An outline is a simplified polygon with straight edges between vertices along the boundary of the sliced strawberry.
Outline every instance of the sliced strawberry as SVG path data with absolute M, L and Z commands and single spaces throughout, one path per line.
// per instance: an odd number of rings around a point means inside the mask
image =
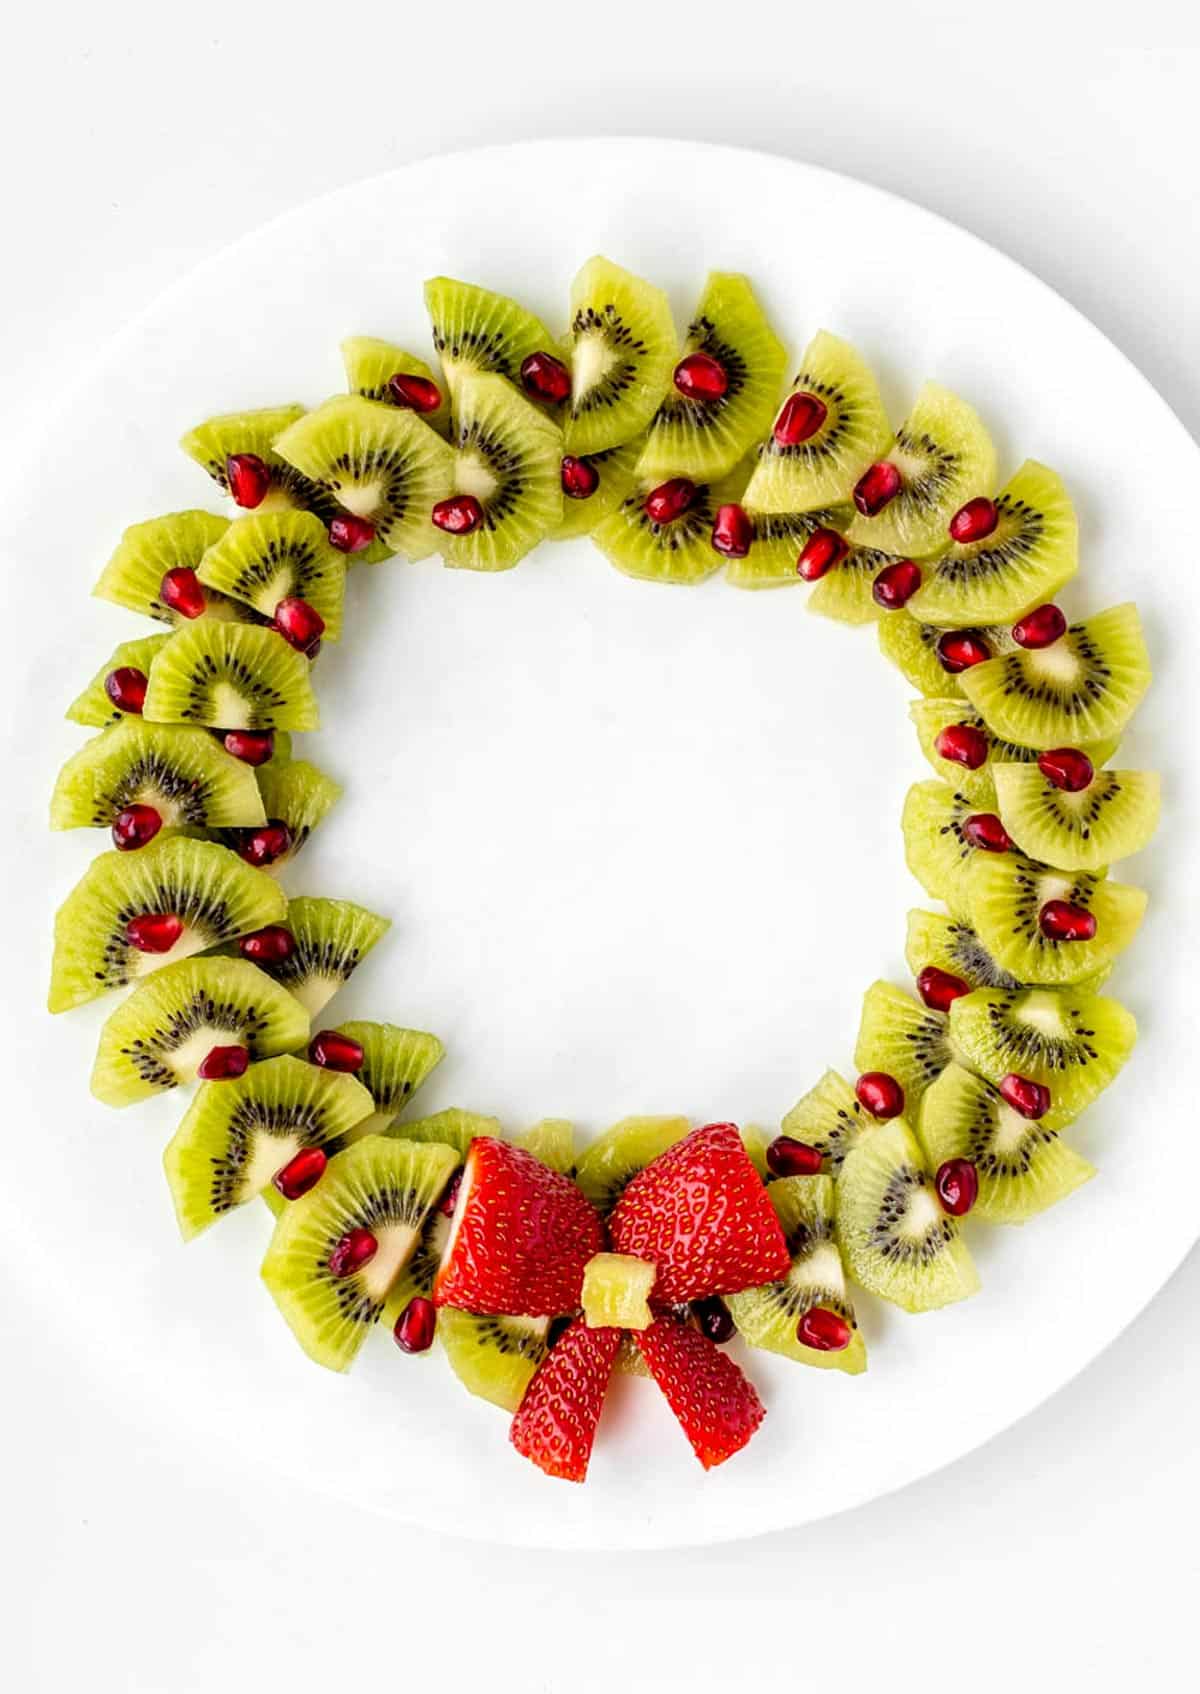
M 720 1124 L 696 1129 L 649 1164 L 631 1179 L 608 1222 L 614 1251 L 653 1260 L 658 1269 L 653 1298 L 662 1304 L 679 1304 L 695 1298 L 736 1292 L 786 1278 L 791 1265 L 783 1229 L 734 1125 Z
M 569 1178 L 549 1168 L 530 1152 L 489 1137 L 479 1137 L 470 1144 L 444 1254 L 434 1285 L 434 1302 L 479 1314 L 558 1316 L 579 1309 L 584 1266 L 604 1245 L 604 1226 L 593 1206 Z
M 577 1482 L 584 1482 L 605 1394 L 623 1332 L 611 1327 L 590 1328 L 582 1315 L 571 1322 L 532 1378 L 510 1427 L 511 1444 L 549 1475 Z
M 708 1470 L 722 1463 L 749 1442 L 766 1413 L 756 1391 L 737 1365 L 704 1334 L 673 1316 L 661 1316 L 646 1330 L 632 1332 L 637 1345 L 702 1465 Z

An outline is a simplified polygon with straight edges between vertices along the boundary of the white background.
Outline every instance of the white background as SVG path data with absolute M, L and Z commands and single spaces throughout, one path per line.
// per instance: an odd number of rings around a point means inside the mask
M 68 1310 L 56 1367 L 28 1372 L 31 1318 L 6 1298 L 2 1552 L 0 1668 L 15 1688 L 180 1693 L 275 1679 L 302 1690 L 415 1677 L 517 1690 L 789 1688 L 822 1678 L 904 1691 L 946 1676 L 986 1690 L 1022 1680 L 1106 1687 L 1126 1677 L 1181 1688 L 1194 1599 L 1200 1261 L 1194 1256 L 1131 1332 L 1053 1402 L 973 1458 L 893 1498 L 807 1531 L 699 1553 L 576 1556 L 499 1551 L 416 1533 L 230 1468 L 225 1444 L 209 1467 L 190 1445 L 185 1468 L 170 1429 L 136 1437 L 73 1374 Z M 841 39 L 761 10 L 608 6 L 572 17 L 562 5 L 409 17 L 398 7 L 336 13 L 305 4 L 172 19 L 164 6 L 26 10 L 9 42 L 0 132 L 8 255 L 0 281 L 0 429 L 10 465 L 48 402 L 61 403 L 91 351 L 181 271 L 272 215 L 347 181 L 447 148 L 540 135 L 601 132 L 678 134 L 773 149 L 865 177 L 944 213 L 1024 262 L 1089 314 L 1143 369 L 1194 432 L 1200 427 L 1200 242 L 1195 211 L 1198 53 L 1182 38 L 1150 50 L 1092 45 L 1114 37 L 1100 6 L 1056 40 L 1051 7 L 969 23 L 957 6 L 859 7 Z M 23 1463 L 34 1433 L 57 1467 Z M 64 466 L 63 510 L 50 516 L 70 534 L 70 475 Z M 1134 1239 L 1098 1249 L 1137 1254 Z M 8 1125 L 13 1142 L 37 1126 Z

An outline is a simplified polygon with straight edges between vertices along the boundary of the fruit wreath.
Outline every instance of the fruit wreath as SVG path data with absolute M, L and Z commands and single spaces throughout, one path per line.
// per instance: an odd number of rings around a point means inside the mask
M 96 732 L 58 774 L 51 826 L 109 829 L 115 848 L 96 857 L 57 912 L 49 1004 L 55 1013 L 129 987 L 101 1029 L 91 1088 L 115 1108 L 183 1084 L 200 1083 L 165 1154 L 166 1177 L 185 1239 L 260 1196 L 275 1215 L 261 1276 L 303 1349 L 327 1369 L 346 1370 L 380 1319 L 405 1355 L 439 1344 L 467 1390 L 509 1411 L 511 1444 L 551 1476 L 583 1480 L 610 1374 L 621 1367 L 653 1376 L 706 1469 L 744 1447 L 764 1417 L 759 1395 L 724 1346 L 733 1336 L 805 1364 L 859 1374 L 867 1364 L 850 1285 L 917 1313 L 966 1297 L 979 1285 L 959 1220 L 1017 1224 L 1066 1197 L 1095 1172 L 1061 1134 L 1121 1069 L 1136 1039 L 1132 1014 L 1098 991 L 1141 922 L 1147 896 L 1107 872 L 1153 834 L 1160 800 L 1154 773 L 1106 767 L 1151 677 L 1137 610 L 1127 603 L 1070 623 L 1053 598 L 1077 572 L 1077 517 L 1059 476 L 1028 460 L 1000 487 L 994 445 L 974 408 L 930 382 L 894 431 L 869 368 L 849 344 L 822 330 L 785 393 L 785 350 L 744 276 L 710 275 L 681 349 L 663 292 L 597 257 L 576 275 L 563 342 L 514 300 L 444 277 L 425 287 L 439 370 L 389 342 L 357 336 L 342 343 L 349 391 L 311 410 L 289 405 L 210 418 L 181 443 L 237 508 L 233 519 L 191 509 L 132 525 L 99 577 L 97 595 L 169 627 L 118 645 L 67 714 Z M 577 1152 L 570 1123 L 547 1119 L 512 1141 L 495 1121 L 453 1108 L 422 1119 L 405 1114 L 444 1050 L 435 1035 L 376 1021 L 312 1028 L 389 923 L 349 901 L 287 894 L 277 879 L 338 799 L 339 786 L 294 751 L 290 735 L 318 727 L 312 672 L 322 643 L 341 638 L 346 569 L 396 556 L 483 571 L 509 569 L 542 540 L 586 535 L 629 577 L 692 584 L 720 570 L 741 589 L 810 583 L 812 611 L 866 625 L 920 695 L 909 710 L 934 776 L 911 787 L 902 814 L 907 864 L 939 909 L 910 912 L 906 953 L 917 993 L 880 981 L 866 991 L 851 1084 L 831 1068 L 786 1115 L 777 1136 L 667 1117 L 626 1119 Z

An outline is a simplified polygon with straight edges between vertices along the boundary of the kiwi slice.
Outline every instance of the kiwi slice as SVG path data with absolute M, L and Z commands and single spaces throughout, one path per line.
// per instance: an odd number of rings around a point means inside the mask
M 550 1168 L 568 1176 L 574 1176 L 576 1164 L 574 1129 L 569 1119 L 544 1119 L 533 1125 L 520 1139 L 519 1144 Z
M 893 436 L 873 373 L 852 346 L 824 329 L 811 340 L 802 357 L 801 368 L 770 433 L 759 450 L 757 466 L 746 495 L 750 503 L 765 511 L 810 510 L 847 499 L 862 473 L 888 451 Z M 798 411 L 806 411 L 812 432 L 802 441 L 790 440 L 789 422 Z
M 368 1135 L 332 1158 L 319 1184 L 280 1214 L 262 1268 L 262 1277 L 301 1346 L 317 1362 L 333 1370 L 348 1370 L 417 1243 L 424 1223 L 459 1161 L 450 1147 Z M 337 1251 L 353 1232 L 366 1231 L 376 1244 L 372 1256 L 357 1268 L 336 1275 Z
M 433 384 L 443 395 L 441 403 L 435 410 L 419 413 L 439 434 L 447 435 L 450 424 L 450 410 L 447 396 L 432 368 L 423 360 L 387 340 L 363 336 L 350 336 L 341 341 L 340 350 L 350 392 L 363 398 L 391 405 L 401 405 L 391 385 L 391 378 L 396 375 L 414 376 Z
M 325 622 L 324 637 L 335 642 L 341 635 L 347 556 L 330 544 L 324 524 L 312 513 L 304 511 L 254 512 L 230 524 L 218 541 L 203 556 L 196 571 L 202 582 L 229 597 L 246 603 L 270 620 L 280 600 L 295 596 L 309 603 Z
M 109 827 L 119 812 L 135 803 L 149 804 L 159 812 L 165 825 L 179 827 L 253 827 L 267 821 L 253 768 L 232 757 L 203 729 L 149 723 L 141 718 L 129 716 L 92 738 L 65 762 L 58 776 L 51 801 L 50 828 Z
M 1013 991 L 980 989 L 953 1002 L 950 1013 L 951 1038 L 961 1061 L 997 1086 L 1011 1073 L 1045 1086 L 1050 1090 L 1051 1108 L 1039 1121 L 1048 1129 L 1060 1129 L 1070 1122 L 1111 1083 L 1128 1058 L 1137 1037 L 1136 1021 L 1126 1008 L 1113 999 L 1082 993 L 1077 989 L 1028 988 Z
M 95 596 L 170 625 L 186 624 L 190 621 L 162 601 L 160 591 L 164 574 L 175 569 L 197 570 L 206 551 L 218 541 L 228 527 L 228 520 L 201 510 L 188 510 L 145 521 L 128 527 L 92 590 Z M 216 591 L 207 591 L 201 622 L 210 620 L 261 623 L 261 616 L 253 609 Z
M 922 557 L 945 547 L 950 518 L 970 498 L 991 493 L 996 477 L 996 450 L 981 419 L 973 407 L 937 383 L 927 382 L 919 392 L 910 414 L 898 431 L 886 459 L 900 474 L 900 491 L 872 517 L 857 511 L 847 534 L 854 543 L 874 547 L 905 557 Z
M 351 395 L 332 398 L 293 424 L 277 439 L 277 451 L 286 461 L 320 487 L 342 507 L 372 524 L 385 546 L 413 561 L 436 552 L 440 538 L 430 519 L 431 507 L 450 490 L 453 464 L 451 449 L 417 414 Z
M 751 538 L 749 550 L 743 557 L 728 559 L 725 580 L 735 587 L 753 590 L 803 583 L 797 568 L 798 558 L 814 532 L 820 528 L 837 528 L 845 516 L 825 512 L 803 513 L 768 513 L 744 506 L 750 525 Z
M 137 853 L 110 851 L 97 856 L 58 910 L 48 1004 L 51 1012 L 67 1010 L 192 955 L 284 918 L 286 899 L 273 880 L 212 841 L 159 837 Z M 127 928 L 136 920 L 156 917 L 175 919 L 181 928 L 165 952 L 141 950 L 130 941 Z
M 915 978 L 930 966 L 959 977 L 972 987 L 1019 988 L 1020 981 L 1002 968 L 988 951 L 974 928 L 964 918 L 914 909 L 907 914 L 906 960 Z
M 997 800 L 1000 790 L 995 774 L 999 765 L 1034 766 L 1038 757 L 1038 750 L 1007 741 L 991 732 L 981 716 L 961 698 L 925 698 L 910 704 L 909 715 L 916 728 L 921 749 L 937 774 L 970 798 Z M 973 770 L 956 761 L 941 757 L 936 744 L 942 731 L 957 727 L 967 728 L 984 737 L 988 744 L 985 763 Z M 1114 737 L 1084 749 L 1097 767 L 1112 755 L 1118 744 Z M 999 808 L 1003 817 L 1003 801 Z
M 309 1019 L 301 1004 L 254 965 L 240 959 L 205 957 L 187 959 L 167 966 L 144 981 L 109 1016 L 101 1030 L 91 1086 L 94 1097 L 111 1106 L 125 1106 L 194 1079 L 198 1068 L 214 1047 L 237 1045 L 248 1049 L 251 1061 L 296 1049 L 308 1039 Z
M 970 916 L 981 941 L 1002 968 L 1024 984 L 1073 985 L 1106 969 L 1131 942 L 1144 916 L 1148 896 L 1140 889 L 1107 880 L 1105 873 L 1062 872 L 1013 852 L 1000 855 L 974 854 L 965 884 Z M 1041 911 L 1049 901 L 1064 901 L 1095 919 L 1095 934 L 1091 939 L 1059 940 L 1043 932 L 1039 919 Z
M 565 540 L 588 535 L 632 493 L 636 484 L 635 467 L 645 444 L 645 435 L 639 435 L 622 446 L 591 455 L 581 461 L 595 473 L 596 483 L 591 493 L 577 497 L 568 494 L 564 485 L 562 520 L 551 533 L 551 539 Z
M 564 427 L 566 449 L 570 454 L 588 456 L 622 445 L 647 427 L 665 396 L 677 355 L 675 329 L 668 300 L 664 292 L 601 256 L 591 258 L 576 275 L 570 291 L 572 386 Z
M 962 690 L 996 733 L 1020 744 L 1042 749 L 1100 741 L 1122 734 L 1151 682 L 1150 663 L 1136 606 L 1128 602 L 1071 625 L 1051 646 L 1033 650 L 1019 648 L 960 673 Z
M 815 584 L 808 600 L 808 610 L 836 621 L 857 626 L 888 619 L 872 594 L 876 577 L 888 566 L 898 562 L 895 556 L 869 547 L 851 546 L 846 556 Z M 848 514 L 839 511 L 837 528 L 848 522 Z
M 995 814 L 996 800 L 988 786 L 976 783 L 974 797 L 941 781 L 931 780 L 911 785 L 901 812 L 906 864 L 928 894 L 945 901 L 955 913 L 968 911 L 965 875 L 969 862 L 980 853 L 963 832 L 964 821 L 975 814 Z
M 258 768 L 256 774 L 264 811 L 268 820 L 285 823 L 290 837 L 290 846 L 287 853 L 273 863 L 278 867 L 296 854 L 342 794 L 342 786 L 303 759 L 279 765 L 273 762 Z
M 688 1118 L 680 1116 L 637 1116 L 622 1119 L 588 1145 L 578 1161 L 574 1180 L 601 1214 L 607 1215 L 615 1205 L 633 1176 L 686 1134 L 690 1126 Z
M 430 1116 L 395 1126 L 405 1138 L 413 1141 L 442 1143 L 455 1149 L 461 1158 L 465 1156 L 471 1142 L 478 1137 L 502 1138 L 503 1132 L 498 1119 L 455 1108 L 449 1108 Z
M 1046 779 L 1036 765 L 1007 763 L 996 766 L 994 773 L 1000 815 L 1010 835 L 1028 855 L 1067 870 L 1096 870 L 1139 851 L 1149 842 L 1157 827 L 1161 803 L 1159 774 L 1146 770 L 1097 770 L 1087 787 L 1074 793 L 1060 789 Z M 1100 763 L 1095 746 L 1088 751 L 1094 766 Z
M 903 609 L 878 618 L 878 643 L 881 651 L 923 695 L 930 697 L 964 697 L 963 677 L 969 672 L 952 673 L 943 666 L 938 656 L 937 644 L 946 633 L 942 628 L 920 622 Z M 1007 627 L 987 626 L 969 632 L 983 642 L 994 656 L 1013 650 L 1015 646 Z
M 319 713 L 310 678 L 310 662 L 271 628 L 199 622 L 180 629 L 157 654 L 151 666 L 143 716 L 149 722 L 203 725 L 225 729 L 268 729 L 309 730 L 319 727 Z
M 394 1124 L 396 1119 L 444 1056 L 444 1044 L 434 1035 L 385 1023 L 356 1020 L 337 1025 L 335 1032 L 358 1043 L 363 1049 L 363 1062 L 355 1074 L 372 1096 L 373 1114 L 359 1126 L 359 1133 L 384 1133 L 395 1125 L 396 1133 L 409 1138 L 409 1127 Z
M 748 279 L 737 272 L 711 272 L 687 334 L 682 358 L 700 354 L 720 366 L 726 385 L 722 394 L 709 398 L 693 397 L 673 387 L 656 410 L 636 473 L 642 481 L 659 482 L 673 475 L 686 475 L 696 480 L 716 481 L 733 469 L 770 426 L 783 382 L 786 350 L 772 329 Z
M 830 1176 L 818 1175 L 783 1178 L 771 1184 L 768 1193 L 786 1237 L 793 1264 L 786 1279 L 725 1297 L 727 1306 L 740 1333 L 750 1345 L 771 1351 L 802 1363 L 857 1375 L 866 1369 L 866 1350 L 846 1288 L 845 1276 L 835 1234 L 835 1183 Z M 854 1331 L 848 1346 L 838 1351 L 825 1351 L 805 1345 L 797 1337 L 797 1326 L 806 1313 L 816 1306 L 837 1313 Z
M 252 1065 L 240 1078 L 202 1084 L 164 1154 L 164 1166 L 182 1236 L 189 1240 L 227 1212 L 266 1190 L 274 1177 L 304 1148 L 320 1147 L 332 1157 L 371 1112 L 371 1098 L 365 1087 L 350 1075 L 320 1069 L 295 1057 L 283 1055 Z
M 682 584 L 699 583 L 719 570 L 726 561 L 711 545 L 712 524 L 720 505 L 737 500 L 744 485 L 745 469 L 741 467 L 718 484 L 697 484 L 690 505 L 680 516 L 665 522 L 655 522 L 644 509 L 648 490 L 641 486 L 592 532 L 592 540 L 620 572 L 637 579 Z
M 119 708 L 109 696 L 106 686 L 108 676 L 118 669 L 134 669 L 146 676 L 154 657 L 169 638 L 165 633 L 145 637 L 119 644 L 85 689 L 72 703 L 65 714 L 67 719 L 89 727 L 103 728 L 119 722 L 131 714 Z
M 230 494 L 227 464 L 230 457 L 251 456 L 262 460 L 270 476 L 267 491 L 256 511 L 296 509 L 315 510 L 326 522 L 336 514 L 336 507 L 314 483 L 302 476 L 277 453 L 275 445 L 280 435 L 304 416 L 306 409 L 298 403 L 217 415 L 196 426 L 181 439 L 180 445 L 185 453 L 201 466 L 225 494 Z
M 483 514 L 477 528 L 465 534 L 442 537 L 441 549 L 446 565 L 488 571 L 510 569 L 561 522 L 563 506 L 561 478 L 562 437 L 548 417 L 498 374 L 463 374 L 455 394 L 453 486 L 457 494 L 473 496 Z
M 264 971 L 296 997 L 311 1017 L 317 1015 L 391 926 L 391 922 L 349 901 L 303 896 L 292 899 L 287 905 L 286 924 L 296 944 L 293 953 L 283 960 L 263 965 Z
M 528 1386 L 547 1353 L 550 1319 L 507 1316 L 478 1316 L 444 1306 L 438 1313 L 437 1331 L 452 1370 L 469 1392 L 512 1413 L 517 1410 Z
M 978 1275 L 955 1221 L 944 1213 L 929 1177 L 922 1152 L 904 1118 L 897 1117 L 864 1133 L 845 1158 L 836 1189 L 836 1235 L 844 1263 L 861 1287 L 913 1313 L 936 1309 L 976 1293 L 979 1287 Z
M 783 1118 L 781 1125 L 782 1134 L 817 1149 L 821 1154 L 828 1172 L 835 1175 L 839 1172 L 846 1155 L 871 1123 L 850 1085 L 835 1070 L 826 1071 L 814 1088 L 804 1095 Z
M 515 300 L 476 285 L 441 276 L 426 281 L 423 297 L 431 320 L 432 338 L 456 409 L 460 380 L 474 373 L 495 373 L 517 386 L 521 380 L 521 365 L 536 352 L 559 354 L 554 338 L 538 319 Z
M 941 1012 L 925 1007 L 909 994 L 884 981 L 877 981 L 865 993 L 854 1056 L 855 1065 L 859 1073 L 878 1071 L 889 1073 L 902 1085 L 906 1112 L 914 1118 L 922 1094 L 953 1059 L 948 1036 L 948 1018 Z

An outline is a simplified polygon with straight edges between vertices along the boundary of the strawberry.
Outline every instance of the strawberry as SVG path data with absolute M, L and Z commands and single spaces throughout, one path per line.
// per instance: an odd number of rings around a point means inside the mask
M 582 1315 L 571 1322 L 532 1378 L 510 1427 L 510 1439 L 515 1448 L 549 1475 L 577 1482 L 584 1481 L 607 1386 L 623 1332 L 613 1327 L 590 1328 Z
M 696 1129 L 649 1164 L 631 1179 L 609 1220 L 613 1250 L 651 1260 L 658 1267 L 653 1299 L 662 1304 L 681 1304 L 694 1298 L 736 1292 L 786 1278 L 791 1263 L 781 1225 L 734 1125 L 720 1124 Z
M 704 1334 L 672 1316 L 661 1316 L 646 1330 L 632 1332 L 635 1342 L 705 1470 L 721 1464 L 749 1442 L 766 1413 L 756 1391 L 737 1365 Z
M 558 1316 L 580 1308 L 584 1265 L 605 1245 L 603 1223 L 589 1201 L 568 1177 L 549 1168 L 531 1153 L 490 1137 L 478 1137 L 470 1145 L 445 1251 L 434 1284 L 434 1302 L 481 1314 Z

